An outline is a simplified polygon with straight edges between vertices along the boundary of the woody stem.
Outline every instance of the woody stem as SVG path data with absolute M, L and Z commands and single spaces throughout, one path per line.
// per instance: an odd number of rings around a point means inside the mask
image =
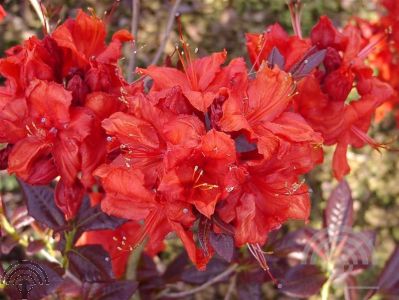
M 324 300 L 328 300 L 329 298 L 330 289 L 331 285 L 331 281 L 329 278 L 324 284 L 321 291 L 321 299 Z

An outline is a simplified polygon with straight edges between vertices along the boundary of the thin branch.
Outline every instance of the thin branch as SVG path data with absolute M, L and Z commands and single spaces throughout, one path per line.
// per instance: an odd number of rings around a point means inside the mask
M 237 272 L 232 278 L 230 281 L 230 283 L 224 299 L 225 300 L 230 300 L 236 288 L 237 276 Z
M 172 30 L 176 16 L 178 8 L 180 4 L 181 0 L 175 0 L 175 2 L 170 12 L 169 17 L 165 31 L 163 36 L 162 41 L 153 59 L 150 64 L 153 65 L 157 64 L 163 53 L 169 38 L 170 33 Z
M 179 292 L 170 293 L 166 292 L 161 292 L 158 296 L 157 298 L 163 297 L 168 298 L 183 298 L 194 294 L 199 292 L 216 283 L 222 280 L 234 272 L 238 268 L 238 264 L 233 264 L 228 268 L 224 271 L 203 284 L 197 287 L 190 290 Z
M 43 248 L 40 252 L 40 254 L 44 256 L 49 262 L 55 263 L 59 265 L 62 265 L 57 259 L 50 254 L 44 249 Z M 80 279 L 78 278 L 68 270 L 65 271 L 65 276 L 69 278 L 76 284 L 79 286 L 82 286 L 82 283 Z
M 132 12 L 131 27 L 131 31 L 134 37 L 134 40 L 132 44 L 132 48 L 129 59 L 128 72 L 128 81 L 130 84 L 133 80 L 136 66 L 136 61 L 137 47 L 136 45 L 138 29 L 139 18 L 140 4 L 140 0 L 132 0 Z

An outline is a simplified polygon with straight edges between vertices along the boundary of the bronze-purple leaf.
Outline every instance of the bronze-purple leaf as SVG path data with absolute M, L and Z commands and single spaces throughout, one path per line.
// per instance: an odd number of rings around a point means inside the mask
M 211 231 L 209 237 L 210 242 L 213 248 L 219 256 L 220 256 L 224 259 L 229 262 L 231 262 L 233 258 L 235 248 L 234 247 L 234 240 L 232 236 L 231 235 L 223 234 L 224 233 L 218 234 Z
M 16 239 L 10 236 L 4 236 L 0 238 L 0 253 L 6 255 L 7 255 L 18 245 L 18 241 L 14 240 Z
M 64 271 L 59 264 L 41 261 L 37 263 L 39 263 L 41 267 L 44 271 L 48 279 L 48 283 L 43 286 L 35 286 L 29 294 L 29 299 L 42 299 L 46 296 L 50 295 L 52 293 L 62 284 Z
M 44 241 L 40 240 L 33 240 L 35 241 L 30 241 L 27 248 L 26 249 L 26 254 L 29 256 L 35 255 L 36 254 L 41 251 L 41 250 L 45 248 L 45 244 Z
M 384 268 L 379 277 L 377 285 L 378 289 L 377 293 L 384 295 L 388 299 L 398 299 L 396 298 L 399 294 L 399 271 L 398 273 L 399 267 L 399 245 L 396 246 L 393 252 L 384 267 Z M 366 299 L 368 299 L 375 294 L 376 290 L 367 295 Z
M 234 139 L 236 151 L 240 153 L 246 153 L 251 152 L 257 150 L 257 145 L 254 143 L 249 142 L 245 135 L 241 134 Z
M 135 292 L 137 290 L 138 284 L 137 282 L 130 280 L 126 280 L 116 281 L 117 280 L 109 282 L 103 283 L 95 283 L 90 286 L 90 292 L 85 299 L 108 300 L 116 300 L 114 299 L 123 300 L 129 300 Z
M 307 55 L 297 64 L 293 67 L 290 71 L 295 79 L 298 80 L 309 75 L 316 68 L 322 63 L 326 55 L 326 51 L 324 48 L 323 50 L 317 51 L 315 53 Z
M 155 298 L 155 294 L 159 292 L 164 286 L 164 282 L 152 258 L 144 253 L 143 253 L 139 261 L 137 272 L 137 281 L 140 283 L 139 286 L 140 299 L 151 299 Z
M 47 226 L 52 229 L 56 230 L 61 228 L 65 226 L 66 222 L 64 215 L 56 205 L 54 199 L 54 190 L 49 187 L 45 186 L 32 186 L 20 181 L 20 183 L 25 195 L 29 215 L 33 217 L 37 221 Z
M 124 224 L 128 220 L 108 215 L 101 210 L 100 205 L 91 206 L 89 198 L 86 195 L 83 200 L 82 204 L 77 215 L 75 219 L 75 226 L 78 230 L 77 231 L 76 238 L 78 238 L 84 231 L 88 231 L 110 229 L 115 229 L 120 226 Z
M 267 59 L 269 66 L 273 68 L 276 64 L 281 70 L 284 70 L 285 63 L 285 59 L 283 55 L 280 52 L 277 47 L 273 47 Z
M 204 271 L 199 271 L 196 267 L 192 266 L 184 271 L 182 274 L 181 278 L 184 282 L 192 284 L 202 284 L 221 273 L 228 267 L 228 264 L 224 261 L 220 259 L 215 259 L 214 257 L 207 266 L 206 270 Z
M 164 273 L 163 274 L 163 279 L 168 283 L 179 281 L 182 273 L 187 267 L 187 266 L 191 264 L 185 251 L 183 251 L 169 264 L 168 265 Z
M 68 256 L 69 266 L 70 271 L 78 277 L 81 281 L 90 283 L 97 282 L 101 282 L 108 281 L 114 279 L 114 275 L 112 271 L 112 267 L 110 258 L 108 254 L 101 245 L 87 245 L 83 246 L 77 247 L 69 251 L 67 255 Z
M 359 294 L 358 284 L 355 276 L 348 276 L 345 281 L 345 288 L 344 292 L 345 300 L 358 300 L 360 299 Z
M 252 269 L 238 273 L 237 280 L 237 289 L 238 295 L 240 300 L 252 300 L 263 299 L 262 294 L 261 288 L 263 283 L 269 280 L 266 272 L 260 268 L 255 268 L 257 269 Z
M 24 204 L 23 206 L 17 207 L 14 211 L 10 219 L 11 219 L 10 222 L 13 227 L 18 230 L 19 229 L 20 229 L 31 224 L 34 220 L 31 216 L 28 215 L 28 211 L 26 206 Z
M 237 290 L 238 294 L 240 300 L 260 300 L 262 299 L 261 284 L 256 282 L 242 282 L 239 278 L 239 282 Z
M 329 238 L 331 246 L 331 252 L 333 252 L 335 247 L 337 244 L 341 234 L 347 231 L 353 224 L 353 202 L 350 188 L 346 181 L 342 180 L 339 184 L 332 192 L 328 200 L 326 209 L 325 210 L 325 225 Z
M 275 256 L 286 256 L 293 252 L 303 252 L 305 249 L 305 247 L 312 247 L 312 239 L 319 230 L 314 229 L 310 227 L 304 227 L 302 228 L 288 233 L 274 243 L 273 247 Z M 322 250 L 324 249 L 319 249 Z
M 346 273 L 355 274 L 371 266 L 372 262 L 372 256 L 376 237 L 376 233 L 373 231 L 365 231 L 361 232 L 353 232 L 341 233 L 341 239 L 344 240 L 343 244 L 341 249 L 337 249 L 337 257 L 334 266 L 336 270 L 337 276 Z
M 300 264 L 289 269 L 280 284 L 280 291 L 292 297 L 305 298 L 318 294 L 327 279 L 325 275 L 318 267 L 314 265 L 310 265 Z

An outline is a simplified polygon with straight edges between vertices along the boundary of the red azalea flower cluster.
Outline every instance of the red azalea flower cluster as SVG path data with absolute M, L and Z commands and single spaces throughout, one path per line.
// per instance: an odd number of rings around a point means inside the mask
M 120 109 L 121 104 L 119 100 L 121 87 L 126 85 L 117 66 L 122 42 L 132 40 L 132 36 L 126 30 L 115 33 L 110 44 L 106 46 L 104 41 L 106 32 L 102 21 L 80 11 L 76 20 L 69 20 L 59 27 L 50 35 L 41 40 L 35 37 L 30 38 L 21 45 L 7 50 L 6 57 L 0 60 L 0 74 L 6 78 L 5 86 L 0 87 L 0 143 L 8 143 L 10 148 L 8 163 L 8 171 L 15 174 L 23 180 L 31 184 L 49 184 L 55 177 L 60 176 L 56 191 L 57 204 L 69 219 L 73 217 L 79 207 L 84 191 L 95 183 L 92 173 L 97 166 L 105 160 L 104 134 L 101 128 L 100 122 L 114 112 Z
M 399 113 L 397 109 L 399 102 L 398 93 L 399 95 L 399 2 L 395 0 L 381 0 L 380 3 L 386 11 L 385 15 L 379 17 L 376 22 L 371 22 L 367 20 L 360 19 L 356 19 L 358 27 L 361 29 L 364 39 L 373 42 L 378 42 L 378 47 L 369 58 L 371 66 L 378 71 L 378 77 L 385 82 L 389 83 L 394 88 L 395 92 L 394 96 L 392 97 L 377 109 L 376 120 L 378 122 L 383 119 L 388 112 L 395 110 L 396 123 L 399 124 Z M 387 35 L 386 39 L 382 39 L 379 37 Z
M 7 14 L 6 13 L 3 7 L 2 6 L 1 4 L 0 6 L 0 21 L 2 21 Z
M 374 40 L 367 43 L 362 37 L 361 31 L 355 25 L 347 25 L 342 32 L 338 31 L 327 17 L 321 17 L 319 23 L 313 28 L 309 39 L 302 39 L 297 36 L 289 36 L 278 24 L 268 27 L 264 34 L 247 34 L 247 45 L 251 59 L 256 68 L 264 61 L 274 59 L 278 56 L 278 60 L 283 69 L 296 75 L 319 59 L 322 50 L 325 54 L 323 61 L 324 68 L 320 68 L 315 72 L 298 82 L 297 93 L 293 100 L 294 111 L 301 115 L 315 131 L 321 134 L 325 145 L 336 145 L 333 161 L 333 171 L 336 178 L 340 180 L 350 171 L 346 155 L 348 146 L 361 147 L 368 143 L 375 148 L 382 147 L 373 140 L 367 134 L 373 114 L 380 105 L 392 97 L 393 93 L 391 86 L 374 77 L 372 68 L 365 63 L 366 59 L 376 44 Z
M 116 231 L 100 231 L 87 233 L 79 243 L 102 243 L 113 258 L 115 272 L 120 275 L 126 264 L 127 254 L 121 260 L 118 251 L 132 249 L 147 239 L 146 250 L 152 255 L 163 249 L 165 236 L 174 231 L 183 242 L 190 259 L 202 270 L 215 252 L 210 242 L 210 236 L 224 234 L 233 238 L 236 246 L 246 245 L 263 267 L 268 269 L 260 247 L 266 242 L 268 233 L 289 219 L 307 220 L 310 209 L 310 200 L 307 186 L 299 179 L 323 159 L 322 145 L 337 144 L 333 166 L 336 177 L 341 178 L 350 171 L 345 157 L 348 145 L 359 147 L 366 143 L 375 144 L 366 134 L 374 110 L 392 94 L 390 87 L 372 76 L 372 70 L 363 63 L 371 47 L 363 45 L 359 30 L 350 25 L 339 33 L 325 16 L 313 29 L 310 40 L 287 35 L 279 25 L 270 26 L 264 34 L 248 34 L 248 48 L 253 67 L 249 73 L 243 58 L 235 58 L 225 65 L 227 53 L 222 51 L 200 59 L 193 58 L 186 42 L 181 37 L 182 49 L 177 49 L 180 61 L 179 68 L 151 66 L 137 71 L 147 79 L 152 78 L 152 86 L 148 92 L 140 82 L 130 85 L 125 82 L 117 65 L 122 42 L 133 40 L 126 30 L 115 33 L 109 46 L 105 44 L 105 27 L 101 20 L 80 11 L 76 20 L 68 20 L 42 40 L 32 37 L 22 45 L 9 49 L 6 58 L 0 60 L 0 74 L 7 79 L 0 91 L 0 142 L 9 144 L 8 170 L 30 184 L 49 184 L 55 177 L 60 176 L 56 189 L 56 203 L 69 219 L 75 215 L 84 193 L 96 191 L 103 210 L 108 214 L 131 220 Z M 111 237 L 118 242 L 118 247 L 109 246 Z M 349 96 L 353 88 L 360 96 Z

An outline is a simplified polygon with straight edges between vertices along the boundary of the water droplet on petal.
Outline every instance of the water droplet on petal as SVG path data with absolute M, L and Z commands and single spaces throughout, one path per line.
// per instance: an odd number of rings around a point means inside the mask
M 40 123 L 46 123 L 46 118 L 44 117 L 42 117 L 40 121 L 42 122 Z
M 190 211 L 189 210 L 188 208 L 184 208 L 183 211 L 184 214 L 186 214 Z

